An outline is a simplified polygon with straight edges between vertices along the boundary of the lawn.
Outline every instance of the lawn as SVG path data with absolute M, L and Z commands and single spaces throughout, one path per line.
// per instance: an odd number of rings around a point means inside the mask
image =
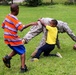
M 3 35 L 3 31 L 1 27 L 0 28 L 0 68 L 1 66 L 0 71 L 0 75 L 76 75 L 76 51 L 72 50 L 74 49 L 72 48 L 75 43 L 66 33 L 62 34 L 59 34 L 59 38 L 61 46 L 61 47 L 60 51 L 56 46 L 55 49 L 51 52 L 53 53 L 60 52 L 62 54 L 63 58 L 61 59 L 62 58 L 52 57 L 43 57 L 41 54 L 41 57 L 39 61 L 37 62 L 30 62 L 30 56 L 32 52 L 33 52 L 40 41 L 42 37 L 42 33 L 36 37 L 31 40 L 27 45 L 23 45 L 25 46 L 27 50 L 26 57 L 26 63 L 28 67 L 29 71 L 23 74 L 21 74 L 19 73 L 20 69 L 20 59 L 19 55 L 16 55 L 16 56 L 12 58 L 11 62 L 11 66 L 13 66 L 9 69 L 6 67 L 5 66 L 2 61 L 2 57 L 5 55 L 10 53 L 12 51 L 7 47 L 8 46 L 4 44 Z M 35 7 L 30 7 L 20 6 L 20 12 L 18 16 L 19 20 L 24 24 L 27 24 L 31 22 L 37 21 L 39 18 L 44 17 L 51 17 L 56 19 L 61 20 L 68 23 L 69 27 L 72 29 L 75 34 L 76 34 L 76 27 L 75 29 L 76 21 L 76 6 L 74 5 L 69 5 L 71 6 L 67 5 L 58 4 L 56 5 L 43 6 Z M 1 26 L 2 22 L 7 14 L 10 13 L 9 6 L 0 6 L 0 24 Z M 21 33 L 21 32 L 18 33 L 21 38 L 28 32 L 30 28 L 26 29 Z
M 63 3 L 67 2 L 67 0 L 51 0 L 55 3 Z M 50 2 L 52 1 L 50 0 L 42 0 L 43 4 L 45 1 L 45 3 Z

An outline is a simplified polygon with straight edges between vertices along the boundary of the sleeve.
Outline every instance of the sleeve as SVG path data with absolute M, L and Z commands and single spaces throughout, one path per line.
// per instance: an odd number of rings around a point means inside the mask
M 20 31 L 24 28 L 23 27 L 22 23 L 18 20 L 17 19 L 15 23 L 17 30 L 21 30 Z
M 46 29 L 49 30 L 51 29 L 51 27 L 47 25 L 46 24 Z
M 3 20 L 2 27 L 4 30 L 5 25 Z
M 71 30 L 67 24 L 66 22 L 64 26 L 65 27 L 63 27 L 65 32 L 69 35 L 72 40 L 76 42 L 76 37 L 72 30 Z

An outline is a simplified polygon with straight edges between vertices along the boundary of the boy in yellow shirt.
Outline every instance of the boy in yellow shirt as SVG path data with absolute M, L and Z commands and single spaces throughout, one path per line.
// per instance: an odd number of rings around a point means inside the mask
M 42 55 L 47 56 L 57 56 L 58 58 L 58 55 L 56 54 L 50 54 L 50 53 L 55 47 L 57 36 L 58 33 L 57 26 L 58 23 L 57 20 L 53 20 L 49 23 L 51 24 L 49 25 L 44 24 L 41 20 L 39 21 L 43 24 L 42 25 L 46 27 L 47 31 L 47 33 L 46 44 L 42 46 L 42 47 L 38 49 L 38 51 L 35 56 L 34 56 L 32 60 L 36 59 L 40 59 L 39 58 L 42 52 L 44 52 L 44 54 Z

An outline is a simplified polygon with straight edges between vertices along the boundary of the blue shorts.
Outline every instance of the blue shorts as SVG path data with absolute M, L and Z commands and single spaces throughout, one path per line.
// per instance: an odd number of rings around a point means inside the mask
M 21 55 L 25 53 L 26 51 L 25 47 L 23 45 L 15 46 L 7 45 L 18 54 Z

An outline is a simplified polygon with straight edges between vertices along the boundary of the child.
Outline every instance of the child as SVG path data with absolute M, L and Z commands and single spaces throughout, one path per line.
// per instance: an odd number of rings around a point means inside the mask
M 24 29 L 36 23 L 32 23 L 25 26 L 23 26 L 19 20 L 18 20 L 16 16 L 18 15 L 19 11 L 19 6 L 16 4 L 12 4 L 10 7 L 11 13 L 7 15 L 4 21 L 3 22 L 2 27 L 4 30 L 4 40 L 7 45 L 12 49 L 12 51 L 8 56 L 7 54 L 4 58 L 3 56 L 3 61 L 6 66 L 6 67 L 10 68 L 11 67 L 10 62 L 11 58 L 17 54 L 19 54 L 21 59 L 21 71 L 22 73 L 27 71 L 27 67 L 25 63 L 25 54 L 26 50 L 24 46 L 23 45 L 22 41 L 17 34 L 18 30 L 22 31 Z
M 58 54 L 50 54 L 50 53 L 55 47 L 57 37 L 57 33 L 58 33 L 57 27 L 56 27 L 58 22 L 55 20 L 51 20 L 50 25 L 45 25 L 40 19 L 40 21 L 42 24 L 43 25 L 46 27 L 47 31 L 47 33 L 46 44 L 42 46 L 42 47 L 38 49 L 38 51 L 35 56 L 34 56 L 32 60 L 36 60 L 37 57 L 37 61 L 38 60 L 42 52 L 44 52 L 44 54 L 42 55 L 47 56 L 56 56 L 60 57 L 60 56 L 59 52 Z

